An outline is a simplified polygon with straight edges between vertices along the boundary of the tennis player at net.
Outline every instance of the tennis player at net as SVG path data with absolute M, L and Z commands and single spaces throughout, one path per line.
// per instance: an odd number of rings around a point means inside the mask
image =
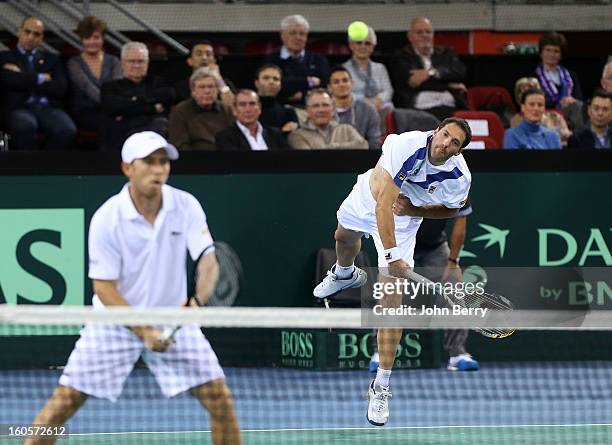
M 155 132 L 141 132 L 128 137 L 122 148 L 122 171 L 129 180 L 118 194 L 111 197 L 94 213 L 89 230 L 89 276 L 93 281 L 93 305 L 101 310 L 113 305 L 143 307 L 182 306 L 187 294 L 186 259 L 187 252 L 197 263 L 198 277 L 195 294 L 202 300 L 212 293 L 218 276 L 218 266 L 214 251 L 213 241 L 203 208 L 193 195 L 165 184 L 170 172 L 170 160 L 178 159 L 178 150 Z M 119 397 L 126 379 L 141 356 L 155 377 L 164 395 L 170 397 L 189 390 L 210 413 L 212 440 L 215 445 L 241 444 L 240 432 L 231 394 L 224 380 L 224 373 L 213 350 L 197 325 L 190 325 L 180 328 L 173 337 L 163 336 L 163 327 L 145 326 L 125 326 L 105 324 L 87 324 L 83 329 L 53 395 L 34 419 L 33 424 L 59 425 L 65 423 L 84 403 L 89 395 L 115 402 Z M 24 444 L 49 444 L 55 441 L 54 437 L 28 438 Z
M 372 235 L 378 254 L 378 265 L 380 270 L 379 281 L 395 281 L 393 277 L 408 278 L 410 270 L 414 265 L 413 256 L 417 231 L 423 218 L 447 218 L 454 217 L 467 200 L 471 181 L 471 174 L 461 153 L 471 139 L 471 131 L 465 119 L 446 118 L 434 132 L 413 131 L 387 137 L 383 146 L 383 153 L 376 166 L 358 177 L 356 185 L 337 211 L 338 226 L 335 234 L 337 261 L 324 279 L 314 290 L 314 296 L 321 299 L 329 297 L 347 288 L 355 288 L 364 285 L 367 279 L 366 272 L 354 266 L 354 260 L 360 250 L 362 235 Z M 389 381 L 398 343 L 402 333 L 402 329 L 380 328 L 377 338 L 380 363 L 376 376 L 369 389 L 367 418 L 371 424 L 378 426 L 386 425 L 389 415 Z M 388 307 L 400 307 L 402 295 L 385 295 L 383 304 Z M 396 200 L 403 204 L 401 215 L 395 207 Z

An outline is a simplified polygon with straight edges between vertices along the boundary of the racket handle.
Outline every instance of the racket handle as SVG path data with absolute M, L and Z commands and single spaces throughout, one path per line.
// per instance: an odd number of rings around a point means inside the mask
M 162 334 L 160 334 L 159 339 L 161 341 L 166 341 L 174 337 L 174 336 L 180 328 L 180 326 L 177 326 L 173 327 L 168 327 L 163 330 Z

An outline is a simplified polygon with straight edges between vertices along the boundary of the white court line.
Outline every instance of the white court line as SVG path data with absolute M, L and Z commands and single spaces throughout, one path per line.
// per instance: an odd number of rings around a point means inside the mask
M 460 429 L 509 428 L 531 428 L 556 427 L 561 428 L 584 427 L 612 427 L 612 423 L 604 423 L 602 424 L 523 424 L 483 425 L 456 425 L 434 426 L 416 426 L 394 427 L 386 427 L 383 429 L 378 429 L 371 427 L 352 427 L 330 428 L 303 428 L 271 429 L 244 429 L 240 432 L 294 432 L 317 431 L 337 431 L 370 430 L 374 431 L 395 430 L 416 430 L 423 429 L 427 430 L 434 429 Z M 210 430 L 202 430 L 200 431 L 188 431 L 154 432 L 149 431 L 131 432 L 112 432 L 90 433 L 71 433 L 66 435 L 73 436 L 119 435 L 161 434 L 185 434 L 210 433 Z

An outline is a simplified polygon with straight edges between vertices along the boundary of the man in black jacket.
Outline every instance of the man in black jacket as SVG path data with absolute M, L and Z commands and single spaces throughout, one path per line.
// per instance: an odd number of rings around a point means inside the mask
M 149 56 L 147 47 L 142 42 L 128 42 L 121 48 L 121 64 L 124 78 L 105 83 L 101 90 L 101 107 L 109 119 L 103 126 L 104 145 L 106 149 L 119 151 L 127 137 L 136 132 L 149 130 L 157 132 L 165 137 L 167 132 L 168 114 L 174 99 L 174 91 L 172 87 L 166 85 L 163 79 L 157 76 L 148 75 Z
M 397 108 L 413 108 L 427 111 L 435 115 L 441 120 L 451 116 L 454 110 L 460 108 L 465 108 L 465 86 L 461 83 L 466 75 L 466 69 L 464 65 L 450 48 L 434 47 L 434 31 L 430 20 L 424 17 L 417 17 L 412 20 L 407 36 L 409 43 L 395 54 L 393 66 L 390 71 L 394 90 L 394 102 Z
M 16 49 L 0 53 L 0 80 L 5 91 L 3 112 L 5 128 L 11 136 L 11 147 L 22 150 L 33 150 L 37 148 L 37 135 L 40 131 L 45 137 L 45 149 L 71 149 L 76 135 L 76 125 L 63 109 L 63 103 L 67 90 L 67 82 L 64 68 L 58 57 L 39 48 L 44 39 L 44 23 L 36 17 L 26 17 L 18 30 L 18 43 Z
M 298 117 L 294 108 L 288 105 L 281 104 L 278 100 L 278 95 L 281 89 L 282 83 L 282 70 L 278 66 L 271 64 L 264 64 L 256 71 L 254 83 L 260 100 L 262 111 L 260 121 L 263 125 L 279 129 L 286 133 L 292 131 L 298 127 Z
M 612 93 L 599 88 L 593 95 L 590 101 L 587 109 L 589 120 L 585 126 L 573 134 L 569 139 L 568 148 L 573 149 L 612 149 Z
M 279 99 L 292 105 L 303 105 L 307 92 L 314 88 L 325 87 L 329 76 L 329 66 L 326 58 L 321 55 L 311 53 L 305 50 L 308 37 L 309 27 L 308 21 L 302 15 L 291 15 L 284 18 L 281 22 L 281 38 L 283 45 L 279 52 L 268 56 L 264 62 L 278 65 L 283 70 L 283 81 Z
M 253 90 L 243 89 L 236 94 L 233 111 L 236 122 L 229 127 L 217 133 L 215 137 L 216 145 L 217 149 L 221 150 L 258 151 L 277 150 L 288 148 L 285 139 L 279 130 L 267 127 L 263 127 L 259 121 L 261 113 L 261 106 L 258 95 Z

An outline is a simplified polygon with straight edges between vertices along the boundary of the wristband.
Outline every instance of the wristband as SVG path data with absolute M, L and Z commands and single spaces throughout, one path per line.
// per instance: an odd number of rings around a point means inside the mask
M 459 265 L 459 259 L 457 258 L 448 257 L 448 261 L 455 264 L 455 265 Z
M 392 248 L 384 250 L 384 257 L 388 264 L 395 261 L 402 259 L 400 251 L 398 247 L 392 247 Z

